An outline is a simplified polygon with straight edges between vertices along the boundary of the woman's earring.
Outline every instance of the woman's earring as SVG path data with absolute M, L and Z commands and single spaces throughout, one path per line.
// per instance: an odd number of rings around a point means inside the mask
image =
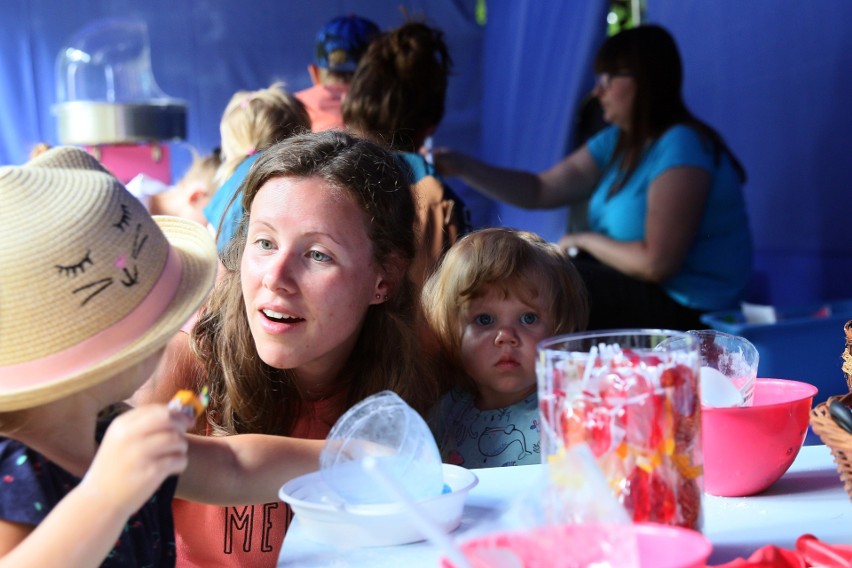
M 381 295 L 377 293 L 375 296 L 376 299 L 378 300 L 382 298 L 382 296 Z

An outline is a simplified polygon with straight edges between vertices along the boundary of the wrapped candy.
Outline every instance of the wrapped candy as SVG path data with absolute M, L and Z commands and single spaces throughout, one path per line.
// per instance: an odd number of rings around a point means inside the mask
M 208 390 L 206 385 L 198 395 L 193 391 L 184 389 L 177 392 L 170 401 L 168 405 L 169 408 L 188 415 L 190 418 L 194 419 L 201 415 L 207 407 L 209 400 Z
M 666 339 L 677 333 L 652 330 L 626 330 L 615 335 L 579 334 L 559 337 L 540 343 L 537 368 L 542 419 L 542 455 L 558 454 L 580 443 L 589 444 L 614 494 L 635 522 L 654 522 L 696 529 L 701 526 L 702 464 L 701 441 L 701 411 L 698 376 L 699 359 L 695 339 L 666 344 Z

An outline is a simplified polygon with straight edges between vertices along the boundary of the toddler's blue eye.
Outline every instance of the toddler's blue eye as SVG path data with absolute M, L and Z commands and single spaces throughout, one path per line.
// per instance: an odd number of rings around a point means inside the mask
M 473 320 L 479 325 L 488 325 L 493 323 L 494 319 L 491 315 L 487 314 L 478 314 Z
M 521 322 L 528 325 L 534 324 L 540 318 L 534 313 L 527 313 L 521 316 Z
M 323 262 L 330 260 L 331 257 L 319 251 L 315 250 L 311 250 L 309 254 L 311 259 L 316 261 Z
M 257 239 L 256 243 L 260 249 L 265 250 L 270 250 L 274 247 L 273 246 L 272 242 L 266 239 Z

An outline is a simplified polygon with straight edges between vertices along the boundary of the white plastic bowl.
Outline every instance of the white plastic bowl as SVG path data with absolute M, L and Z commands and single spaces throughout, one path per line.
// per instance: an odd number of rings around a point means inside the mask
M 294 479 L 283 485 L 279 492 L 279 497 L 292 508 L 307 536 L 315 541 L 343 548 L 391 546 L 421 541 L 425 539 L 402 503 L 349 505 L 328 495 L 333 495 L 318 471 Z M 423 512 L 445 531 L 450 532 L 460 525 L 465 499 L 470 490 L 477 485 L 478 479 L 475 474 L 464 468 L 449 464 L 443 464 L 443 478 L 450 491 L 435 497 L 417 501 Z

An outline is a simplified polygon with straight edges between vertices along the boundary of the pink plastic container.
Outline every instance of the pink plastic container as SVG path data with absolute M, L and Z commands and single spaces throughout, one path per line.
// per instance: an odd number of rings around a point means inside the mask
M 703 407 L 702 420 L 704 463 L 704 491 L 712 495 L 731 497 L 752 495 L 765 490 L 783 475 L 794 461 L 806 436 L 812 402 L 818 390 L 815 386 L 803 382 L 781 379 L 757 378 L 753 406 L 747 407 L 717 408 Z
M 625 568 L 704 568 L 712 550 L 712 543 L 699 532 L 689 529 L 653 523 L 637 523 L 625 525 L 572 524 L 546 527 L 528 531 L 497 533 L 475 538 L 462 544 L 461 550 L 475 568 L 579 568 L 605 562 L 610 565 Z M 448 559 L 443 559 L 441 566 L 445 568 L 455 567 Z

